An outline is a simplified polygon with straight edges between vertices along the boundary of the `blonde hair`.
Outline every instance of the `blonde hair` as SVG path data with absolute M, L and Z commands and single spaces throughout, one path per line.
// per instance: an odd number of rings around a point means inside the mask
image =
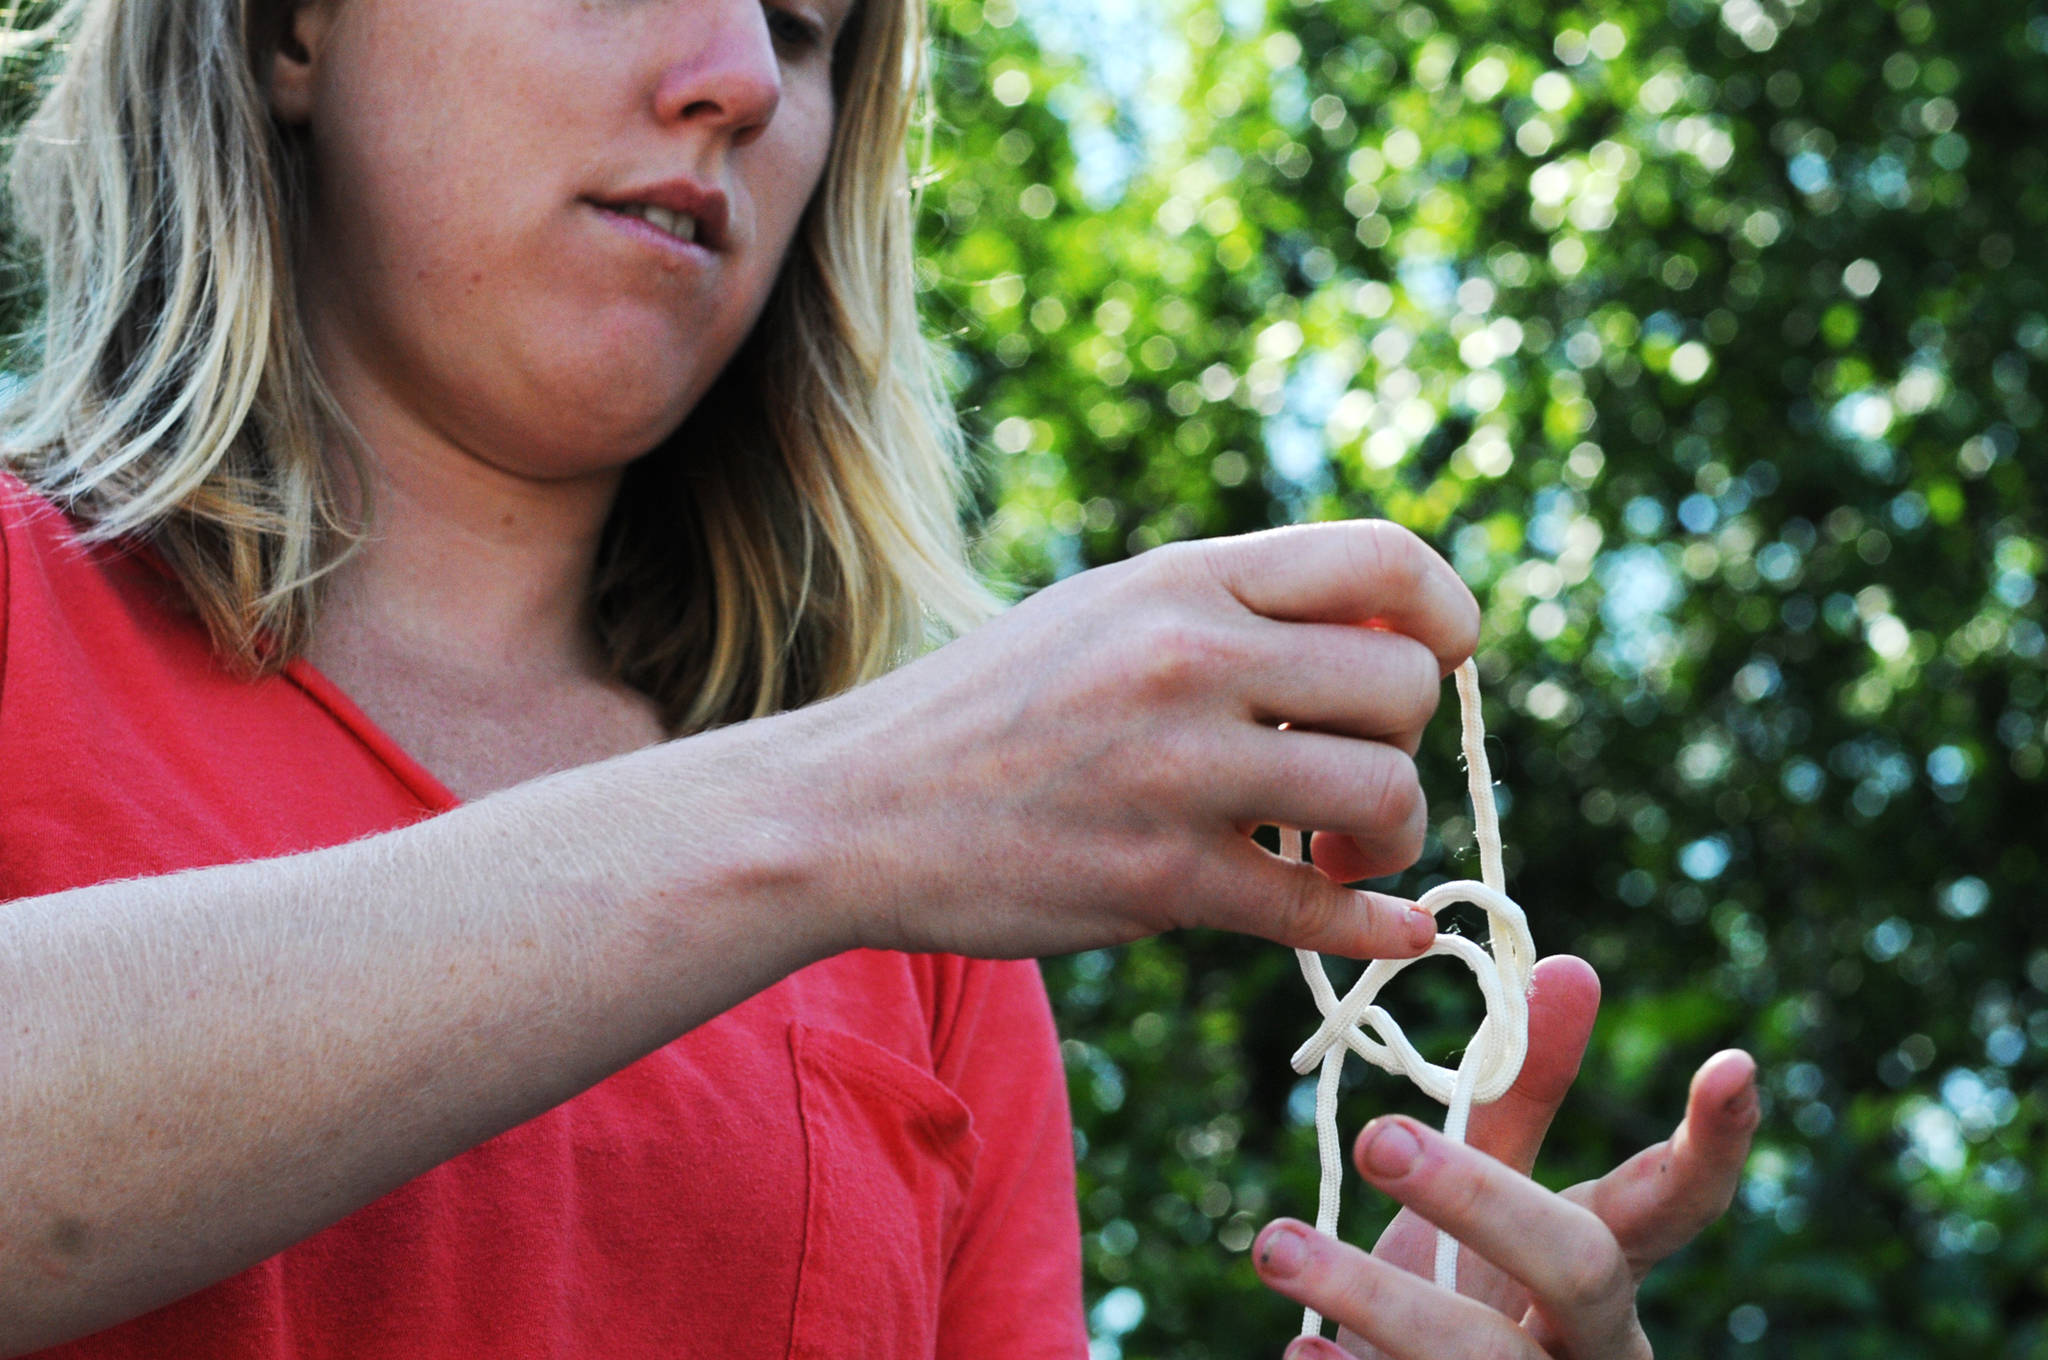
M 283 0 L 68 0 L 44 29 L 7 35 L 29 53 L 60 42 L 62 63 L 18 139 L 9 172 L 16 226 L 34 245 L 44 302 L 29 344 L 33 365 L 0 424 L 0 462 L 88 522 L 94 539 L 147 538 L 170 563 L 223 656 L 255 671 L 274 669 L 304 649 L 316 624 L 321 579 L 361 534 L 343 507 L 366 504 L 361 450 L 316 367 L 294 302 L 293 253 L 306 200 L 304 154 L 270 114 L 261 67 L 283 31 Z M 968 567 L 960 521 L 962 440 L 917 317 L 913 252 L 915 201 L 906 149 L 913 125 L 930 131 L 923 0 L 864 0 L 834 64 L 840 111 L 827 170 L 759 325 L 679 432 L 629 468 L 605 535 L 590 606 L 613 674 L 657 700 L 672 730 L 689 731 L 785 709 L 849 688 L 988 614 L 994 603 Z

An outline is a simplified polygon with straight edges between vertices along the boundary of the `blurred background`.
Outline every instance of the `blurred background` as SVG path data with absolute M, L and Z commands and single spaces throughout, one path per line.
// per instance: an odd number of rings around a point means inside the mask
M 1539 1176 L 1554 1187 L 1600 1173 L 1670 1130 L 1697 1062 L 1735 1044 L 1761 1059 L 1767 1118 L 1728 1219 L 1649 1280 L 1643 1309 L 1661 1357 L 2048 1357 L 2048 932 L 2035 922 L 2048 894 L 2043 370 L 2048 364 L 2048 6 L 2036 0 L 1615 0 L 1591 9 L 1514 0 L 938 0 L 937 112 L 920 269 L 983 469 L 976 515 L 986 566 L 1021 591 L 1170 541 L 1319 518 L 1389 516 L 1440 546 L 1486 606 L 1482 665 L 1512 890 L 1545 950 L 1579 952 L 1604 974 L 1604 1016 Z M 1274 1356 L 1300 1314 L 1256 1284 L 1246 1247 L 1271 1215 L 1314 1216 L 1313 1086 L 1286 1063 L 1317 1018 L 1288 952 L 1235 938 L 1191 935 L 1048 962 L 1076 1115 L 1093 1360 Z M 1478 872 L 1451 721 L 1422 755 L 1436 829 L 1402 893 Z M 1452 962 L 1407 972 L 1386 999 L 1430 1057 L 1452 1060 L 1480 1017 L 1475 988 Z M 1352 1062 L 1340 1118 L 1348 1134 L 1382 1111 L 1442 1114 L 1395 1078 Z M 1345 1232 L 1368 1242 L 1390 1212 L 1352 1179 Z M 0 95 L 0 122 L 20 114 L 20 74 Z
M 980 537 L 990 569 L 1024 589 L 1173 540 L 1335 516 L 1390 516 L 1445 551 L 1486 606 L 1483 667 L 1512 882 L 1543 949 L 1581 953 L 1602 971 L 1608 996 L 1589 1059 L 1539 1176 L 1562 1187 L 1668 1134 L 1698 1061 L 1738 1043 L 1762 1060 L 1767 1115 L 1737 1204 L 1725 1223 L 1650 1279 L 1643 1307 L 1660 1356 L 2048 1356 L 2048 1142 L 2044 692 L 2043 370 L 2048 352 L 2048 6 L 2011 0 L 1675 0 L 1581 8 L 1522 0 L 940 0 L 939 120 L 923 241 L 929 318 L 952 347 L 958 396 L 984 455 Z M 1094 1360 L 1277 1355 L 1299 1313 L 1257 1286 L 1245 1248 L 1270 1215 L 1314 1216 L 1313 1086 L 1286 1063 L 1317 1017 L 1286 950 L 1199 934 L 1049 962 L 1077 1116 Z M 1423 755 L 1436 833 L 1401 892 L 1477 873 L 1452 721 Z M 1479 1016 L 1471 981 L 1447 960 L 1406 973 L 1388 1000 L 1432 1058 L 1454 1058 Z M 1395 1078 L 1352 1062 L 1341 1117 L 1347 1131 L 1388 1109 L 1442 1116 Z M 1389 1213 L 1353 1179 L 1346 1235 L 1368 1241 Z

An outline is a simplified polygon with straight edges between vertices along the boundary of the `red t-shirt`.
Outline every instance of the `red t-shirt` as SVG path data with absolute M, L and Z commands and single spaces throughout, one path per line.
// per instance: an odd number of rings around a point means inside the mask
M 280 1255 L 173 1305 L 43 1356 L 79 1360 L 317 1360 L 644 1357 L 1020 1360 L 1084 1355 L 1069 1116 L 1049 1007 L 1033 965 L 858 951 L 804 969 L 554 1110 L 463 1154 Z M 453 807 L 456 799 L 308 665 L 254 683 L 222 669 L 172 581 L 141 557 L 80 546 L 71 522 L 12 477 L 0 472 L 0 902 L 121 878 L 304 851 L 408 824 Z

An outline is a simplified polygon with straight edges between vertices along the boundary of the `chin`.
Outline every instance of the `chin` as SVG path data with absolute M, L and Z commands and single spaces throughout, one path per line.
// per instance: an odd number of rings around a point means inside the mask
M 573 464 L 616 466 L 631 462 L 657 447 L 681 426 L 710 382 L 691 372 L 679 371 L 672 365 L 639 365 L 621 362 L 557 373 L 533 387 L 533 429 L 547 429 L 550 436 L 536 442 L 542 447 L 552 445 Z
M 671 327 L 637 327 L 610 335 L 574 357 L 557 355 L 538 385 L 545 408 L 577 420 L 593 433 L 602 432 L 604 442 L 631 447 L 635 453 L 648 451 L 679 427 L 714 384 L 730 354 L 715 336 L 684 336 Z

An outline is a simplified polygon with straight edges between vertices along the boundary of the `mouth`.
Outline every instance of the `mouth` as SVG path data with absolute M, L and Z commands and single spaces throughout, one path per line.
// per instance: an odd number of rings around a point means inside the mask
M 677 179 L 586 200 L 602 211 L 641 222 L 672 241 L 710 251 L 723 251 L 728 248 L 728 201 L 723 193 L 699 186 L 687 180 Z
M 618 215 L 638 218 L 673 238 L 688 244 L 698 244 L 700 233 L 700 224 L 696 218 L 652 204 L 627 203 L 615 205 L 598 205 Z

